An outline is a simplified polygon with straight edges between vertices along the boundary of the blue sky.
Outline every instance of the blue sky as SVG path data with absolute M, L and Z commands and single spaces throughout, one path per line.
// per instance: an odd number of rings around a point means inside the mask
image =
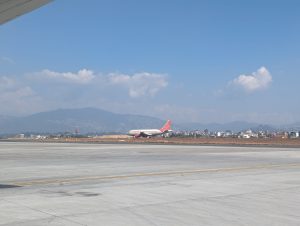
M 226 122 L 238 120 L 263 123 L 282 124 L 300 121 L 299 89 L 300 75 L 300 2 L 295 0 L 281 1 L 272 0 L 256 1 L 187 1 L 179 0 L 153 1 L 137 0 L 76 1 L 58 0 L 37 10 L 16 19 L 0 27 L 0 114 L 13 115 L 23 115 L 60 108 L 81 107 L 96 107 L 116 112 L 142 114 L 171 119 L 180 122 Z

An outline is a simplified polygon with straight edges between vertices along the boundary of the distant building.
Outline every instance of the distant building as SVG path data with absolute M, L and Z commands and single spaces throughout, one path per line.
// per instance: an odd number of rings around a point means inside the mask
M 16 138 L 23 139 L 25 138 L 25 134 L 20 134 L 16 135 Z
M 299 138 L 299 131 L 291 131 L 293 132 L 289 132 L 288 135 L 289 138 Z
M 247 139 L 251 138 L 250 134 L 246 134 L 246 133 L 242 135 L 242 138 Z

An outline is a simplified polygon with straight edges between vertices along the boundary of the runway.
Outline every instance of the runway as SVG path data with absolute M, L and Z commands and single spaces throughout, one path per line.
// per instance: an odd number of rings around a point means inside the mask
M 300 225 L 300 148 L 235 147 L 176 145 L 103 144 L 38 143 L 18 143 L 0 142 L 0 225 L 23 225 L 29 226 L 52 225 L 186 225 L 293 225 Z

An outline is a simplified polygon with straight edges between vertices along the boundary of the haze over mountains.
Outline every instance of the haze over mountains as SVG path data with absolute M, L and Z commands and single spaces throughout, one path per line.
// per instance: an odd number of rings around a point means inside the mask
M 7 117 L 0 117 L 0 134 L 22 133 L 26 132 L 39 133 L 73 132 L 78 129 L 82 133 L 92 133 L 117 132 L 122 133 L 127 132 L 130 128 L 151 127 L 159 127 L 163 124 L 163 120 L 147 116 L 123 114 L 118 114 L 94 108 L 84 108 L 80 109 L 60 109 L 53 111 L 43 112 L 24 117 L 13 118 Z
M 18 117 L 0 116 L 0 134 L 33 133 L 50 133 L 73 132 L 78 129 L 82 134 L 91 133 L 127 133 L 129 129 L 142 128 L 161 128 L 165 121 L 164 120 L 148 116 L 125 114 L 119 114 L 95 108 L 82 108 L 80 109 L 60 109 L 52 111 L 38 113 L 23 117 Z M 278 128 L 268 125 L 260 125 L 256 123 L 240 122 L 234 122 L 222 124 L 216 123 L 205 124 L 197 123 L 175 123 L 173 127 L 174 130 L 202 130 L 207 129 L 211 131 L 221 131 L 230 130 L 236 132 L 248 129 L 259 130 L 267 130 L 271 131 Z M 294 125 L 288 125 L 284 126 L 286 129 L 291 128 L 300 128 L 299 123 Z

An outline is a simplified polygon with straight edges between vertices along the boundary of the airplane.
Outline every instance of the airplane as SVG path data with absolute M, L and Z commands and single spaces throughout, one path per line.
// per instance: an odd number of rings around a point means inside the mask
M 0 0 L 0 25 L 1 25 L 19 16 L 29 12 L 42 6 L 52 1 L 53 0 Z
M 171 128 L 171 120 L 167 120 L 167 121 L 164 126 L 160 129 L 137 129 L 131 130 L 127 133 L 131 136 L 136 137 L 134 138 L 143 137 L 150 137 L 164 134 L 172 131 Z

